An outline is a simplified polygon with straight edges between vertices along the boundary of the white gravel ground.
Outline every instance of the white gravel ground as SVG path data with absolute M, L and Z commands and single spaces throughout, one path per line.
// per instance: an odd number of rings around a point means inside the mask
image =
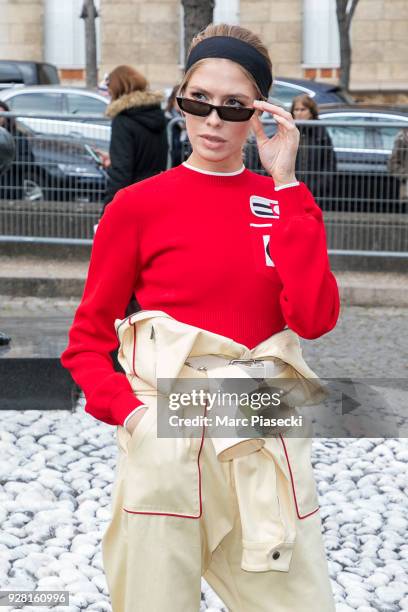
M 0 438 L 0 588 L 4 590 L 27 589 L 40 590 L 61 589 L 70 591 L 70 606 L 53 608 L 62 612 L 96 611 L 111 612 L 101 560 L 101 538 L 110 518 L 110 497 L 116 459 L 115 429 L 92 418 L 80 406 L 75 414 L 65 412 L 3 411 Z M 338 612 L 398 612 L 408 609 L 408 549 L 407 536 L 408 512 L 407 441 L 398 439 L 315 439 L 313 457 L 320 498 L 325 540 Z M 203 581 L 202 611 L 216 612 L 224 609 L 220 600 Z M 6 609 L 44 612 L 45 608 L 32 606 Z

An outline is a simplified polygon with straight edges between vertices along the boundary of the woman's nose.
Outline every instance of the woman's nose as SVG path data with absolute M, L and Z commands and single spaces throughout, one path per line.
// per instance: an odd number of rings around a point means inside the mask
M 206 122 L 210 124 L 211 125 L 215 125 L 219 124 L 221 120 L 216 110 L 217 109 L 212 109 L 210 113 L 206 118 Z

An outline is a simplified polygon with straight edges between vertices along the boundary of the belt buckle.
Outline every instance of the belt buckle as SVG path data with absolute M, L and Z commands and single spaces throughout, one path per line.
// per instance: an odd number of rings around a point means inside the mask
M 263 363 L 264 360 L 262 360 L 253 358 L 251 359 L 234 359 L 229 361 L 228 364 L 229 365 L 242 363 L 240 364 L 250 364 L 251 366 L 252 367 L 259 363 Z

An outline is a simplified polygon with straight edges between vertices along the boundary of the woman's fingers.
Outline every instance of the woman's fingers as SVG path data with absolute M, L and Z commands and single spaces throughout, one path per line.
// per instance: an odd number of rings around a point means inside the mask
M 261 145 L 269 140 L 266 134 L 262 125 L 262 123 L 256 113 L 252 116 L 251 120 L 251 126 L 254 133 L 257 141 L 259 145 Z
M 273 113 L 273 118 L 274 118 L 276 122 L 284 126 L 290 131 L 294 131 L 297 129 L 295 124 L 284 117 L 274 114 Z
M 278 106 L 265 101 L 255 100 L 253 104 L 255 108 L 268 112 L 271 114 L 281 116 L 293 122 L 294 120 L 290 112 Z
M 292 116 L 289 112 L 282 108 L 278 106 L 265 101 L 255 100 L 253 106 L 258 109 L 265 111 L 271 114 L 275 121 L 281 126 L 285 128 L 290 131 L 296 131 L 297 129 L 296 125 Z M 261 126 L 261 123 L 258 118 L 258 122 Z

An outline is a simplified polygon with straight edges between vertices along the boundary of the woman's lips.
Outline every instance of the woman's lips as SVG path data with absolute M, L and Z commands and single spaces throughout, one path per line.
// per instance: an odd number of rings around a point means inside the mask
M 207 135 L 201 135 L 200 137 L 203 141 L 206 146 L 211 149 L 215 149 L 219 148 L 224 144 L 226 143 L 226 140 L 222 139 L 219 137 Z

